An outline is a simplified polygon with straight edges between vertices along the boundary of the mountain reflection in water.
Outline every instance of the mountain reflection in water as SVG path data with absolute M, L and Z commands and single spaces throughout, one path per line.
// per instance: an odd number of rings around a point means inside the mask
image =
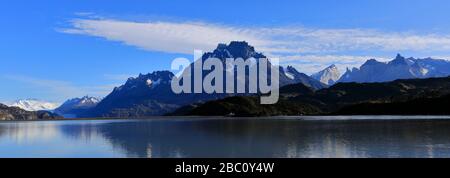
M 450 157 L 450 120 L 443 119 L 437 120 L 347 120 L 306 120 L 277 118 L 255 119 L 192 119 L 164 118 L 162 119 L 140 120 L 83 121 L 4 122 L 0 124 L 0 157 L 247 157 L 343 157 Z

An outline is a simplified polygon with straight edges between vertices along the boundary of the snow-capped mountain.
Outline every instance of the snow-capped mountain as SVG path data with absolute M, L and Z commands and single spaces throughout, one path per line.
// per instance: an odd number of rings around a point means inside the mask
M 61 119 L 63 118 L 49 111 L 39 110 L 41 111 L 27 111 L 21 108 L 17 107 L 11 107 L 0 103 L 0 121 L 5 120 L 38 120 L 42 119 L 46 120 L 51 119 Z
M 57 103 L 50 102 L 34 99 L 21 99 L 23 100 L 18 100 L 12 103 L 8 104 L 8 106 L 13 107 L 18 107 L 27 111 L 39 111 L 44 110 L 48 111 L 53 110 L 58 107 L 59 104 Z
M 182 105 L 193 101 L 193 99 L 182 95 L 177 95 L 171 91 L 171 81 L 174 75 L 171 71 L 158 71 L 151 73 L 145 75 L 141 74 L 137 77 L 130 77 L 123 86 L 117 87 L 91 110 L 83 116 L 88 117 L 134 117 L 154 115 L 161 115 L 171 111 Z
M 389 62 L 380 62 L 374 59 L 367 60 L 360 68 L 347 69 L 346 73 L 339 79 L 339 82 L 357 82 L 362 83 L 369 82 L 382 82 L 391 81 L 399 79 L 427 78 L 436 77 L 445 77 L 450 75 L 450 61 L 438 59 L 434 59 L 428 58 L 424 59 L 406 58 L 398 54 L 395 59 Z
M 292 80 L 293 81 L 288 81 L 289 84 L 296 84 L 301 83 L 313 89 L 321 89 L 327 87 L 327 84 L 324 84 L 317 80 L 305 74 L 298 71 L 293 67 L 292 66 L 288 66 L 284 69 L 283 67 L 280 71 L 280 73 L 282 73 Z M 282 80 L 281 76 L 280 78 L 280 82 Z M 284 85 L 279 85 L 282 86 Z
M 229 45 L 223 44 L 219 44 L 217 48 L 212 52 L 205 53 L 202 57 L 203 61 L 209 58 L 217 58 L 222 60 L 225 66 L 225 58 L 241 58 L 246 60 L 250 58 L 261 59 L 267 59 L 267 57 L 261 53 L 255 51 L 254 47 L 250 45 L 245 41 L 239 42 L 241 41 L 232 41 Z M 285 86 L 285 85 L 301 83 L 305 84 L 305 85 L 314 89 L 321 89 L 327 86 L 320 84 L 320 82 L 313 79 L 305 74 L 299 72 L 294 68 L 291 65 L 286 68 L 280 67 L 279 81 L 280 86 Z M 245 81 L 239 81 L 239 77 L 236 82 L 242 83 Z M 258 61 L 255 62 L 258 63 Z M 270 66 L 271 65 L 269 61 Z
M 63 103 L 62 105 L 55 109 L 55 112 L 68 118 L 76 117 L 81 113 L 96 106 L 101 100 L 95 97 L 83 96 L 85 97 L 80 98 L 76 98 L 70 99 Z
M 143 75 L 142 74 L 135 78 L 129 78 L 125 84 L 116 88 L 107 96 L 93 109 L 89 113 L 88 117 L 135 117 L 155 115 L 162 115 L 173 111 L 183 106 L 196 103 L 219 99 L 230 96 L 241 95 L 250 95 L 250 93 L 236 94 L 221 93 L 205 94 L 207 93 L 177 94 L 173 93 L 171 86 L 171 81 L 175 75 L 169 71 L 159 71 Z M 261 59 L 268 58 L 261 53 L 255 51 L 254 47 L 245 42 L 234 41 L 229 44 L 219 44 L 214 51 L 205 53 L 201 58 L 202 62 L 209 58 L 216 58 L 221 60 L 225 66 L 226 58 L 241 58 L 245 60 L 250 58 Z M 302 83 L 315 89 L 322 89 L 324 85 L 308 76 L 297 71 L 290 66 L 286 70 L 280 67 L 280 87 L 291 84 Z M 248 87 L 248 71 L 245 76 L 235 77 L 235 84 L 243 83 Z M 204 70 L 202 73 L 204 78 L 209 72 Z M 224 69 L 224 72 L 236 72 L 236 70 L 230 70 Z M 185 70 L 184 73 L 190 74 L 194 71 Z M 257 59 L 252 65 L 259 64 Z M 193 68 L 193 63 L 190 67 Z
M 332 85 L 336 83 L 339 79 L 341 76 L 341 75 L 336 65 L 334 65 L 334 64 L 330 66 L 321 71 L 311 75 L 311 77 L 327 85 Z

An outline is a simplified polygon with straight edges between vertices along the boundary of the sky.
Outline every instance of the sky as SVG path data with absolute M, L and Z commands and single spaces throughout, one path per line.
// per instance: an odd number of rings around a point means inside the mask
M 17 0 L 0 2 L 0 40 L 0 102 L 8 102 L 20 99 L 33 98 L 60 103 L 70 98 L 88 95 L 92 96 L 103 97 L 112 91 L 115 86 L 120 86 L 130 77 L 159 70 L 168 70 L 172 60 L 178 57 L 192 58 L 194 49 L 209 51 L 215 48 L 218 43 L 228 43 L 235 40 L 248 42 L 261 52 L 272 58 L 279 58 L 282 65 L 292 65 L 304 73 L 311 74 L 335 63 L 343 72 L 346 67 L 357 67 L 372 57 L 382 61 L 392 60 L 398 52 L 407 57 L 430 57 L 450 59 L 450 10 L 450 1 L 446 0 L 287 0 L 236 0 L 218 1 L 196 0 L 157 0 L 145 1 L 133 0 L 121 1 L 99 0 L 83 0 L 71 1 L 47 0 L 33 1 Z

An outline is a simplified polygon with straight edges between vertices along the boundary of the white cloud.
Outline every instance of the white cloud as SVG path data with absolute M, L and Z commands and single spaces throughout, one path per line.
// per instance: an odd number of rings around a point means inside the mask
M 71 27 L 59 30 L 64 33 L 88 35 L 105 38 L 109 40 L 122 42 L 128 45 L 132 45 L 146 50 L 190 54 L 196 49 L 209 50 L 214 48 L 217 44 L 237 40 L 245 40 L 256 47 L 263 52 L 274 53 L 316 53 L 343 52 L 353 50 L 373 50 L 390 51 L 411 50 L 415 51 L 420 50 L 443 51 L 450 50 L 450 35 L 446 34 L 417 34 L 410 32 L 405 33 L 393 32 L 386 32 L 369 29 L 323 29 L 300 27 L 276 27 L 270 28 L 242 27 L 213 24 L 198 22 L 174 22 L 160 21 L 140 22 L 106 19 L 99 18 L 95 19 L 75 19 L 71 21 Z
M 358 67 L 366 60 L 372 58 L 379 60 L 388 60 L 382 56 L 352 56 L 353 52 L 357 51 L 369 54 L 373 52 L 394 54 L 400 51 L 410 51 L 414 53 L 426 52 L 428 53 L 435 52 L 446 55 L 450 47 L 450 34 L 421 34 L 410 32 L 387 32 L 370 29 L 324 29 L 301 27 L 265 27 L 261 28 L 223 25 L 200 22 L 181 22 L 159 21 L 138 22 L 130 21 L 107 19 L 96 17 L 84 17 L 71 21 L 69 28 L 59 30 L 64 33 L 86 35 L 104 38 L 108 40 L 120 42 L 146 50 L 174 53 L 192 54 L 194 49 L 209 51 L 215 48 L 218 43 L 227 43 L 231 41 L 247 41 L 261 51 L 272 57 L 279 57 L 283 64 L 290 64 L 296 66 L 305 73 L 313 73 L 331 64 L 336 64 L 342 72 L 347 67 Z M 337 54 L 350 54 L 348 55 L 335 55 Z
M 193 53 L 194 49 L 210 50 L 217 46 L 218 43 L 236 40 L 246 40 L 253 44 L 261 45 L 267 43 L 256 37 L 252 36 L 251 32 L 244 29 L 215 25 L 211 25 L 203 23 L 180 23 L 158 22 L 153 22 L 143 23 L 112 20 L 97 20 L 77 19 L 72 21 L 73 28 L 60 30 L 65 33 L 89 35 L 93 36 L 102 37 L 114 41 L 118 41 L 147 50 L 174 53 L 182 53 L 189 54 Z

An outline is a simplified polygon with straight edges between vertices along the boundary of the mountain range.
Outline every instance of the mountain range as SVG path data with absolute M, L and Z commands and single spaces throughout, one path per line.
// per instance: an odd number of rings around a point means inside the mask
M 85 97 L 80 98 L 76 98 L 70 99 L 65 102 L 60 106 L 54 110 L 54 112 L 66 118 L 75 118 L 79 117 L 79 115 L 96 106 L 96 105 L 102 100 L 95 97 L 83 96 Z
M 45 120 L 58 119 L 62 119 L 63 117 L 48 111 L 27 111 L 18 107 L 10 107 L 3 104 L 0 104 L 0 121 L 9 120 Z
M 393 81 L 399 79 L 429 78 L 434 77 L 446 77 L 450 75 L 450 61 L 438 59 L 426 58 L 424 59 L 406 58 L 398 54 L 395 59 L 389 62 L 380 62 L 374 59 L 367 60 L 360 68 L 347 69 L 346 73 L 337 81 L 340 82 L 356 82 L 360 83 L 383 82 Z
M 395 80 L 391 82 L 377 83 L 339 83 L 330 87 L 319 90 L 314 90 L 300 83 L 285 86 L 280 89 L 280 99 L 278 103 L 274 105 L 260 105 L 258 96 L 238 96 L 186 106 L 168 115 L 221 116 L 269 116 L 290 115 L 294 116 L 303 115 L 334 115 L 338 114 L 347 115 L 364 115 L 371 114 L 375 115 L 386 114 L 394 114 L 437 115 L 443 114 L 446 115 L 450 114 L 450 108 L 448 104 L 448 100 L 450 93 L 450 77 L 442 78 L 410 79 Z
M 45 111 L 49 111 L 53 110 L 59 106 L 59 104 L 35 99 L 23 99 L 15 101 L 13 103 L 9 103 L 8 106 L 17 107 L 18 107 L 27 111 L 39 111 L 43 110 Z
M 125 84 L 116 88 L 107 96 L 93 108 L 83 114 L 82 117 L 137 117 L 157 115 L 163 115 L 174 111 L 180 107 L 194 103 L 200 103 L 238 95 L 242 95 L 246 96 L 255 94 L 248 93 L 238 94 L 215 93 L 211 94 L 201 93 L 199 94 L 191 93 L 174 94 L 171 88 L 171 84 L 174 74 L 168 71 L 158 71 L 144 75 L 140 74 L 137 78 L 129 78 Z M 202 55 L 200 60 L 204 61 L 209 58 L 217 58 L 221 60 L 224 65 L 227 58 L 240 58 L 247 60 L 251 58 L 258 59 L 267 59 L 263 54 L 255 51 L 254 47 L 245 42 L 234 41 L 229 44 L 219 44 L 217 48 L 212 52 L 208 52 Z M 302 83 L 307 86 L 316 89 L 326 88 L 326 85 L 290 67 L 284 68 L 280 68 L 280 85 L 283 86 L 298 83 Z M 248 71 L 245 72 L 246 76 L 238 78 L 235 74 L 235 83 L 244 83 L 248 87 Z M 203 71 L 203 79 L 209 72 Z M 186 69 L 183 73 L 193 73 Z M 225 70 L 222 72 L 236 72 L 236 70 L 232 71 Z
M 228 94 L 218 93 L 208 94 L 204 93 L 196 94 L 191 94 L 187 93 L 177 94 L 173 93 L 170 84 L 175 75 L 169 71 L 158 71 L 148 74 L 140 74 L 139 76 L 129 78 L 124 85 L 114 88 L 114 90 L 102 100 L 96 103 L 80 109 L 75 109 L 69 114 L 70 109 L 64 109 L 70 102 L 57 109 L 57 113 L 64 115 L 71 114 L 75 117 L 118 117 L 122 118 L 135 117 L 140 117 L 170 114 L 174 112 L 186 111 L 210 101 L 215 101 L 231 97 L 250 97 L 256 95 L 251 93 L 235 94 Z M 280 75 L 280 86 L 285 90 L 294 90 L 284 86 L 293 86 L 300 84 L 314 92 L 316 97 L 308 97 L 315 102 L 321 103 L 329 108 L 330 104 L 323 104 L 327 100 L 334 100 L 334 96 L 322 96 L 317 94 L 321 92 L 332 93 L 333 88 L 341 86 L 341 83 L 362 83 L 385 82 L 393 81 L 399 79 L 405 79 L 439 77 L 447 76 L 450 72 L 449 62 L 445 60 L 440 60 L 428 58 L 424 59 L 405 58 L 398 54 L 395 59 L 389 62 L 380 62 L 374 59 L 370 59 L 359 68 L 354 68 L 352 71 L 348 70 L 345 74 L 341 76 L 336 65 L 332 65 L 319 72 L 309 76 L 300 72 L 291 66 L 283 67 L 279 67 Z M 211 52 L 204 53 L 201 58 L 202 62 L 209 58 L 219 58 L 225 66 L 225 59 L 230 58 L 242 58 L 245 60 L 252 58 L 258 59 L 267 58 L 262 53 L 256 52 L 255 48 L 246 42 L 234 41 L 228 44 L 219 44 L 216 49 Z M 304 112 L 300 112 L 294 111 L 300 114 L 315 113 L 325 113 L 335 109 L 319 107 L 322 105 L 311 105 L 311 107 L 297 103 L 291 104 L 281 101 L 286 106 L 292 106 L 292 108 L 309 108 Z M 248 72 L 244 78 L 235 78 L 235 83 L 243 83 L 248 87 Z M 234 71 L 229 71 L 224 69 L 224 76 L 229 72 L 236 72 L 236 68 Z M 203 71 L 203 79 L 208 73 L 208 71 Z M 184 72 L 193 75 L 192 71 L 185 70 Z M 362 91 L 354 90 L 350 92 L 358 93 Z M 322 99 L 317 101 L 317 97 Z M 336 105 L 346 105 L 341 103 Z M 250 101 L 257 101 L 253 99 Z
M 20 100 L 10 105 L 19 107 L 29 111 L 50 110 L 67 118 L 94 117 L 116 117 L 123 118 L 165 115 L 224 115 L 236 112 L 240 115 L 252 116 L 257 115 L 287 115 L 324 114 L 338 112 L 343 108 L 348 107 L 345 113 L 356 111 L 352 105 L 376 102 L 398 103 L 416 101 L 411 99 L 419 96 L 418 100 L 432 96 L 440 97 L 449 92 L 448 77 L 450 73 L 450 61 L 428 58 L 422 59 L 406 58 L 399 54 L 390 62 L 380 62 L 375 59 L 368 60 L 358 68 L 349 69 L 341 76 L 336 65 L 331 65 L 323 70 L 309 76 L 300 72 L 291 66 L 284 67 L 274 66 L 268 61 L 269 67 L 278 67 L 281 98 L 279 103 L 269 106 L 258 105 L 258 98 L 259 94 L 247 92 L 239 94 L 215 93 L 186 93 L 176 94 L 172 92 L 171 83 L 175 76 L 171 71 L 158 71 L 129 78 L 123 85 L 114 88 L 112 92 L 103 99 L 88 96 L 68 100 L 58 107 L 56 104 L 37 100 Z M 234 41 L 227 44 L 219 44 L 215 50 L 205 53 L 197 61 L 203 62 L 210 58 L 218 58 L 225 67 L 226 58 L 242 58 L 246 62 L 251 58 L 268 60 L 266 56 L 256 51 L 254 47 L 243 41 Z M 234 73 L 234 83 L 249 85 L 249 70 L 245 71 L 245 77 L 236 77 L 237 69 L 232 70 L 224 69 L 222 74 Z M 194 76 L 192 71 L 188 70 L 182 71 L 190 77 Z M 203 72 L 202 77 L 205 78 L 212 70 Z M 360 105 L 361 109 L 365 109 L 373 105 Z M 259 61 L 257 60 L 249 65 L 259 65 Z M 381 108 L 386 105 L 376 107 Z M 18 109 L 16 113 L 21 113 Z M 190 67 L 194 66 L 193 62 Z

